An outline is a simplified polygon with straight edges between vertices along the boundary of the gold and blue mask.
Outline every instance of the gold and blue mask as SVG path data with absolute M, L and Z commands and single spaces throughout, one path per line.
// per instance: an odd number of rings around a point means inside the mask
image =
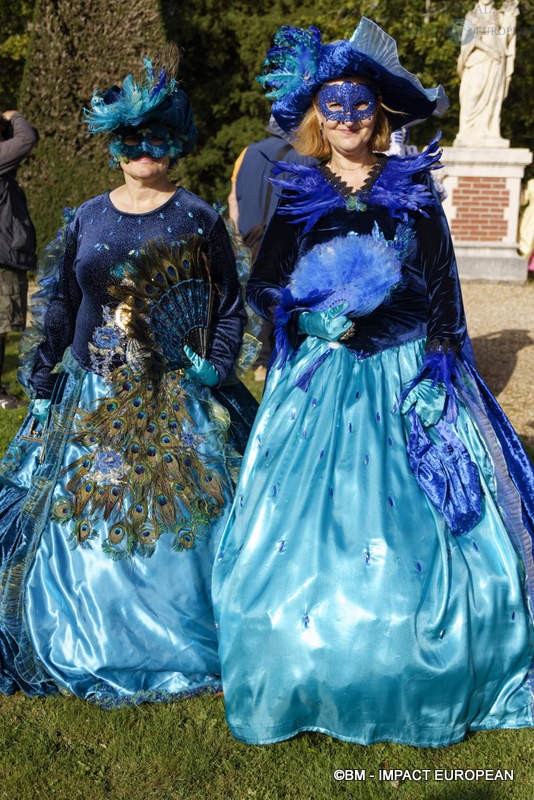
M 124 127 L 118 130 L 111 142 L 109 149 L 114 160 L 133 160 L 146 155 L 158 160 L 168 154 L 172 161 L 180 151 L 180 144 L 178 137 L 174 137 L 168 128 L 157 125 L 150 125 L 141 127 Z

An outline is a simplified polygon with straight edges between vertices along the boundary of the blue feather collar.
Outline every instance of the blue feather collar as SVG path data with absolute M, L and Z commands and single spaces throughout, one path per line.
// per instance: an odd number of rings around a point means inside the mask
M 439 202 L 427 182 L 416 182 L 413 177 L 418 173 L 438 168 L 442 150 L 438 148 L 439 137 L 436 137 L 422 153 L 406 156 L 389 156 L 377 176 L 357 193 L 346 192 L 342 184 L 331 179 L 324 168 L 286 162 L 274 162 L 271 181 L 282 200 L 277 212 L 289 216 L 294 223 L 305 222 L 305 232 L 309 231 L 320 217 L 337 207 L 357 211 L 363 211 L 370 207 L 382 207 L 387 209 L 394 218 L 407 222 L 411 211 L 428 216 L 425 208 L 437 206 Z M 284 177 L 278 177 L 284 172 Z

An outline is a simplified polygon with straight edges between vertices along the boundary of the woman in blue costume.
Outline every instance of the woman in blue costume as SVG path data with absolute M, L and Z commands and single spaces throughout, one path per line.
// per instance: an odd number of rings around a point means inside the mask
M 276 318 L 277 350 L 242 465 L 235 501 L 215 560 L 213 587 L 227 719 L 236 738 L 255 744 L 277 742 L 307 729 L 362 744 L 385 740 L 420 746 L 443 746 L 459 741 L 469 731 L 532 726 L 534 472 L 514 431 L 463 350 L 466 326 L 450 233 L 428 172 L 440 158 L 436 143 L 414 157 L 384 157 L 389 130 L 444 109 L 442 89 L 428 90 L 399 64 L 395 41 L 364 17 L 350 40 L 323 45 L 318 31 L 283 27 L 277 34 L 263 81 L 272 87 L 273 113 L 281 127 L 294 132 L 302 152 L 324 158 L 322 167 L 278 165 L 291 176 L 272 180 L 282 193 L 279 207 L 265 235 L 248 287 L 248 301 L 258 313 Z
M 6 694 L 21 688 L 29 694 L 46 694 L 62 689 L 107 705 L 174 698 L 221 687 L 210 591 L 213 556 L 232 497 L 239 439 L 253 412 L 232 374 L 246 320 L 232 248 L 222 219 L 208 204 L 167 177 L 170 164 L 188 153 L 197 138 L 189 100 L 176 83 L 177 52 L 170 49 L 161 67 L 145 58 L 143 79 L 138 83 L 130 74 L 123 83 L 93 97 L 87 116 L 90 131 L 109 134 L 113 161 L 123 169 L 124 184 L 81 205 L 46 253 L 34 313 L 36 327 L 26 345 L 25 372 L 34 399 L 28 416 L 0 466 L 1 549 L 0 688 Z

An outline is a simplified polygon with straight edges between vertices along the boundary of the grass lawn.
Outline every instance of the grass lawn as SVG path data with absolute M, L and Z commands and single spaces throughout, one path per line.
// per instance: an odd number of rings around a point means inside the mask
M 20 334 L 8 334 L 6 344 L 6 350 L 4 368 L 2 374 L 2 384 L 7 388 L 9 392 L 26 401 L 27 399 L 17 380 L 18 352 L 18 343 L 20 338 Z M 3 454 L 7 446 L 17 431 L 25 415 L 25 407 L 18 408 L 20 409 L 4 410 L 0 410 L 0 456 Z
M 19 693 L 11 697 L 0 697 L 0 800 L 238 800 L 329 800 L 344 797 L 410 800 L 531 800 L 534 796 L 534 734 L 533 730 L 501 731 L 474 734 L 460 744 L 436 750 L 386 744 L 363 747 L 340 742 L 317 734 L 306 734 L 280 744 L 262 747 L 246 746 L 233 740 L 225 723 L 222 697 L 203 696 L 172 704 L 151 705 L 107 711 L 68 695 L 34 700 Z M 436 780 L 434 770 L 478 770 L 513 770 L 513 780 L 499 781 Z M 24 409 L 0 413 L 0 451 L 4 450 L 24 417 Z M 428 770 L 426 781 L 379 779 L 379 770 Z M 16 393 L 16 337 L 9 337 L 5 383 Z M 334 770 L 360 770 L 360 780 L 335 781 Z M 246 381 L 253 392 L 259 394 L 259 385 Z
M 461 800 L 530 800 L 534 795 L 532 765 L 534 758 L 534 738 L 531 730 L 491 732 L 473 735 L 460 745 L 434 750 L 386 744 L 365 747 L 339 742 L 317 734 L 307 734 L 280 744 L 261 747 L 246 746 L 233 740 L 225 724 L 222 697 L 205 696 L 167 705 L 151 705 L 107 711 L 72 697 L 31 699 L 18 695 L 0 700 L 3 723 L 0 734 L 0 800 L 210 800 L 328 800 L 339 797 Z M 514 770 L 513 781 L 434 781 L 434 770 L 448 770 L 491 769 Z M 431 770 L 426 782 L 378 780 L 378 769 Z M 366 781 L 336 781 L 333 776 L 336 769 L 366 770 Z

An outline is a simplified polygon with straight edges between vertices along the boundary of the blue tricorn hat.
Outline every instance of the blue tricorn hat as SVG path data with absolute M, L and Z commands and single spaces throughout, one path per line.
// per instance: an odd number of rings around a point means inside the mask
M 371 20 L 363 16 L 351 39 L 322 44 L 320 32 L 316 28 L 302 29 L 284 26 L 275 33 L 273 48 L 268 51 L 264 66 L 264 73 L 258 80 L 271 91 L 266 96 L 274 99 L 270 112 L 285 132 L 295 131 L 312 104 L 314 96 L 324 83 L 344 78 L 359 77 L 370 80 L 379 90 L 385 113 L 393 130 L 419 120 L 424 120 L 433 113 L 442 115 L 450 105 L 442 85 L 426 90 L 417 77 L 402 67 L 399 61 L 395 40 Z

